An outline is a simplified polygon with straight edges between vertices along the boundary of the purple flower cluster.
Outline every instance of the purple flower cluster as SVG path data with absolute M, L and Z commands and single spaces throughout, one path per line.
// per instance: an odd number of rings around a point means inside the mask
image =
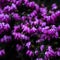
M 58 40 L 60 36 L 60 20 L 59 22 L 60 18 L 60 10 L 58 9 L 59 7 L 55 4 L 57 3 L 53 3 L 51 6 L 51 8 L 49 11 L 48 8 L 46 6 L 45 7 L 43 3 L 40 7 L 37 3 L 33 2 L 35 1 L 25 0 L 4 0 L 0 1 L 0 37 L 1 35 L 0 40 L 0 44 L 5 44 L 13 42 L 11 41 L 16 42 L 14 46 L 17 48 L 15 49 L 18 54 L 21 53 L 21 56 L 24 52 L 24 54 L 34 60 L 34 59 L 37 60 L 51 60 L 49 59 L 57 56 L 60 57 L 60 47 L 56 47 L 54 49 L 52 44 L 53 44 L 56 43 L 55 40 L 58 42 Z M 5 54 L 6 54 L 4 49 L 0 49 L 0 56 L 5 56 Z M 52 39 L 54 42 L 52 43 Z M 21 52 L 22 50 L 23 52 L 23 53 Z M 47 44 L 46 42 L 47 40 Z

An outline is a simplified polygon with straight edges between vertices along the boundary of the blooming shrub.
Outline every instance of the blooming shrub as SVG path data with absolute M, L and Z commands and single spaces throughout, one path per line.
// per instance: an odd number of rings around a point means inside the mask
M 60 60 L 60 45 L 59 47 L 60 39 L 60 9 L 59 9 L 60 7 L 56 5 L 58 4 L 54 3 L 50 6 L 52 8 L 48 9 L 44 4 L 39 5 L 35 2 L 31 0 L 0 0 L 0 56 L 1 60 L 5 59 L 8 60 L 55 60 L 53 59 L 57 60 L 57 57 Z

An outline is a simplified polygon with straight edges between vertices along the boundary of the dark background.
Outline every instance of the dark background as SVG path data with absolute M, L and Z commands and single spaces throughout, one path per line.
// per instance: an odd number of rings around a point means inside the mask
M 39 3 L 39 5 L 43 3 L 44 5 L 48 7 L 49 5 L 50 7 L 52 3 L 56 3 L 60 8 L 60 0 L 34 0 L 38 5 Z
M 55 3 L 59 4 L 60 2 L 60 0 L 32 0 L 39 4 L 43 3 L 47 5 L 52 5 L 50 4 Z

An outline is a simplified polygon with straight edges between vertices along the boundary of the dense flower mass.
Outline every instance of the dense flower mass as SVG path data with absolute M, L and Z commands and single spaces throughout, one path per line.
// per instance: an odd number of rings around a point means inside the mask
M 4 57 L 4 59 L 7 58 L 5 59 L 10 58 L 7 60 L 11 59 L 9 60 L 14 60 L 14 58 L 18 60 L 18 59 L 23 60 L 30 60 L 28 59 L 33 60 L 51 60 L 55 58 L 56 60 L 57 56 L 59 59 L 60 55 L 60 45 L 59 47 L 60 39 L 60 10 L 56 3 L 53 3 L 50 7 L 52 8 L 48 9 L 49 8 L 44 5 L 44 4 L 39 5 L 35 2 L 31 0 L 0 0 L 0 57 Z

